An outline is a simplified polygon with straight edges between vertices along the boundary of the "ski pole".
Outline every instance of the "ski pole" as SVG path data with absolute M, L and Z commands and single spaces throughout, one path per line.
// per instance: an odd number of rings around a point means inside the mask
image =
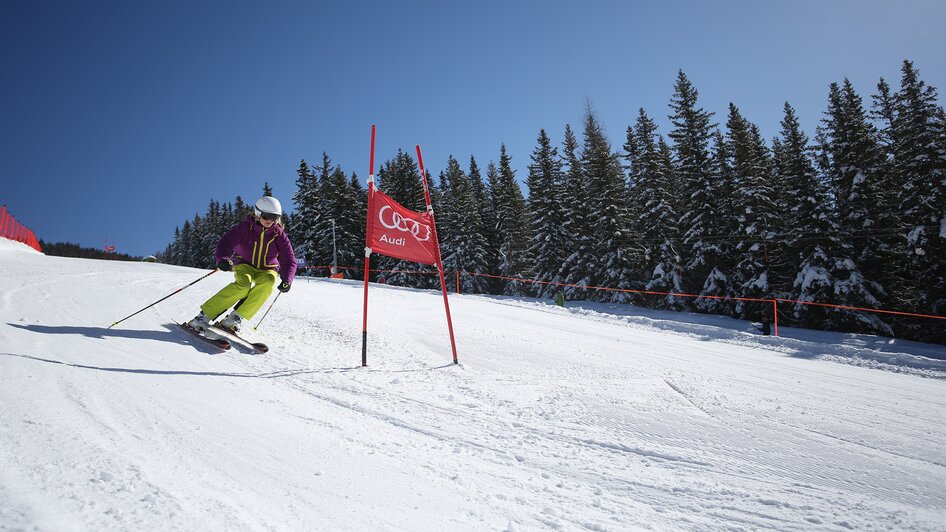
M 178 293 L 202 280 L 215 273 L 220 270 L 214 269 L 196 280 L 151 304 L 124 318 L 115 322 L 108 327 L 109 329 L 122 322 L 152 307 Z
M 254 327 L 254 331 L 257 331 L 259 326 L 268 314 L 271 309 L 275 303 L 278 299 L 282 292 L 278 292 L 276 296 L 273 300 L 260 320 Z

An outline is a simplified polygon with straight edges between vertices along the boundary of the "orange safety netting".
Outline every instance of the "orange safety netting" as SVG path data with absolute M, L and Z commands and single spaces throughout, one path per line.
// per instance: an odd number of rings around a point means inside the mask
M 455 292 L 460 294 L 460 275 L 485 277 L 496 279 L 567 288 L 576 288 L 580 289 L 649 295 L 668 296 L 691 298 L 713 299 L 767 303 L 773 305 L 774 335 L 778 337 L 778 304 L 782 303 L 806 305 L 839 309 L 940 320 L 946 320 L 945 316 L 879 309 L 779 298 L 766 299 L 762 298 L 748 298 L 691 294 L 685 293 L 622 289 L 589 285 L 572 284 L 543 281 L 532 279 L 459 271 L 454 271 L 456 282 Z M 370 269 L 371 273 L 404 274 L 437 274 L 436 270 L 392 270 Z M 363 268 L 349 267 L 337 267 L 336 270 L 350 270 L 363 271 Z M 331 266 L 310 266 L 302 269 L 331 269 Z

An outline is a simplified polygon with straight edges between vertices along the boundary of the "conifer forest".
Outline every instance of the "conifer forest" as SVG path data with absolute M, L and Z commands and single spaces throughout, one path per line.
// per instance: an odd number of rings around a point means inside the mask
M 610 140 L 590 108 L 578 129 L 565 124 L 556 140 L 545 129 L 538 131 L 526 177 L 516 175 L 504 145 L 499 146 L 498 160 L 485 163 L 449 157 L 439 175 L 429 175 L 444 269 L 469 273 L 460 276 L 461 292 L 551 298 L 561 289 L 566 301 L 589 300 L 717 314 L 759 322 L 767 305 L 733 298 L 784 299 L 796 302 L 779 304 L 779 320 L 782 325 L 874 334 L 946 344 L 946 320 L 802 304 L 808 302 L 946 316 L 946 118 L 935 88 L 925 83 L 910 60 L 903 62 L 897 87 L 881 78 L 867 100 L 846 79 L 829 85 L 823 117 L 810 137 L 787 101 L 777 136 L 767 140 L 732 102 L 723 116 L 702 108 L 697 89 L 680 70 L 669 105 L 670 131 L 659 131 L 655 115 L 641 108 L 619 140 Z M 300 275 L 326 276 L 333 261 L 348 279 L 363 277 L 367 193 L 361 177 L 343 170 L 323 152 L 320 162 L 300 161 L 294 191 L 276 191 L 289 212 L 283 220 L 300 262 Z M 205 213 L 183 222 L 159 260 L 172 264 L 214 268 L 214 247 L 222 234 L 252 211 L 253 197 L 232 202 L 211 201 Z M 375 185 L 401 204 L 418 212 L 426 209 L 417 161 L 401 150 L 379 167 Z M 440 289 L 436 269 L 373 254 L 370 267 L 389 284 Z M 654 292 L 660 295 L 599 289 L 595 287 Z

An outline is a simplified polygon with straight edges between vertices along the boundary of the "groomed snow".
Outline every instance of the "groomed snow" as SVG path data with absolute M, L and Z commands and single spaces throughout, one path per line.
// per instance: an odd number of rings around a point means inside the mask
M 362 285 L 353 281 L 300 280 L 279 300 L 255 337 L 270 344 L 271 353 L 256 356 L 236 349 L 220 355 L 171 324 L 193 317 L 202 301 L 230 281 L 220 272 L 110 330 L 107 325 L 200 277 L 204 271 L 163 265 L 46 257 L 23 246 L 0 239 L 0 530 L 601 530 L 852 529 L 943 530 L 946 519 L 946 359 L 945 347 L 853 335 L 782 329 L 783 338 L 762 337 L 747 323 L 718 317 L 648 311 L 621 305 L 552 306 L 541 301 L 450 295 L 461 365 L 453 365 L 439 293 L 372 285 L 367 368 L 360 367 Z

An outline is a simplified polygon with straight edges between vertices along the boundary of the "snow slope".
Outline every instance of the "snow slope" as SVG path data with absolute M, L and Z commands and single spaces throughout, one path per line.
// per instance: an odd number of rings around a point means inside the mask
M 192 317 L 203 300 L 230 281 L 227 273 L 217 274 L 110 330 L 106 326 L 201 276 L 203 271 L 170 266 L 47 257 L 0 239 L 0 530 L 587 530 L 853 529 L 944 530 L 946 507 L 946 348 L 885 339 L 785 329 L 786 338 L 761 338 L 743 321 L 605 305 L 561 309 L 538 301 L 450 295 L 461 365 L 453 366 L 440 294 L 372 285 L 367 369 L 360 367 L 362 288 L 359 282 L 299 281 L 277 303 L 256 337 L 270 344 L 271 353 L 257 356 L 236 349 L 220 355 L 171 324 Z

